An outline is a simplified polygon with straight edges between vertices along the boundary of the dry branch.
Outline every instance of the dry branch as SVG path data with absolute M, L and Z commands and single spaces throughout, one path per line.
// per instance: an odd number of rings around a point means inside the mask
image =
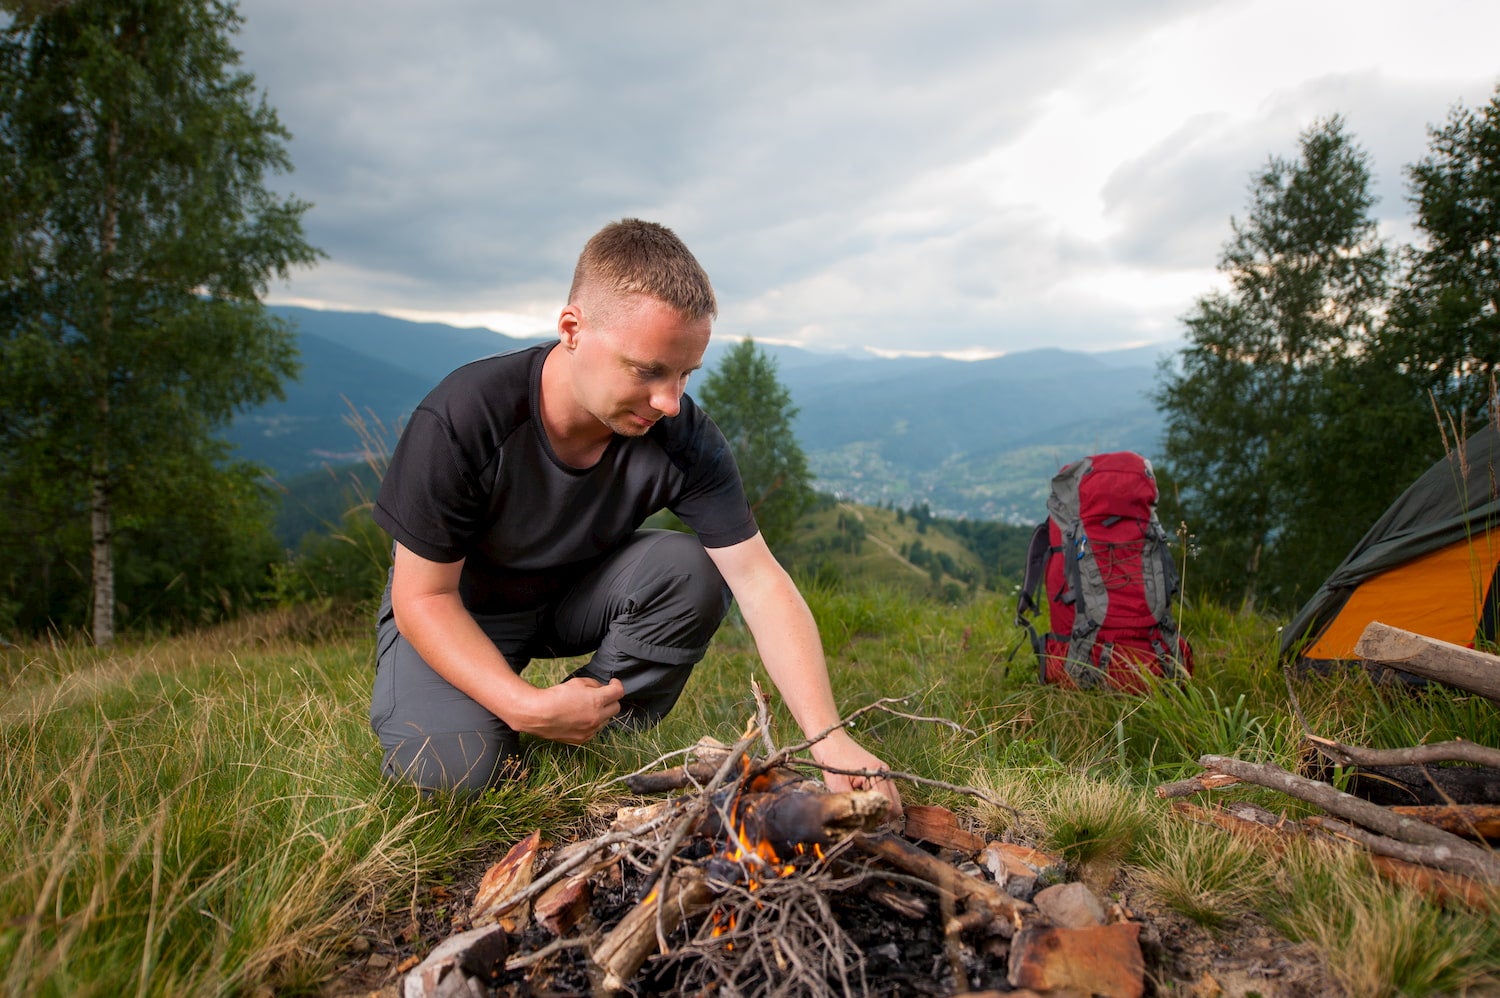
M 1477 863 L 1472 856 L 1462 854 L 1456 855 L 1446 847 L 1416 844 L 1377 834 L 1325 815 L 1306 818 L 1308 824 L 1359 844 L 1378 855 L 1388 856 L 1406 862 L 1448 871 L 1494 885 L 1500 883 L 1491 864 Z
M 1500 769 L 1500 751 L 1471 741 L 1460 739 L 1396 749 L 1375 749 L 1343 744 L 1324 738 L 1308 735 L 1307 739 L 1319 753 L 1342 765 L 1381 766 L 1420 765 L 1445 762 L 1460 762 Z
M 1367 625 L 1355 646 L 1355 654 L 1365 659 L 1392 666 L 1404 671 L 1478 694 L 1500 703 L 1500 657 L 1376 622 Z
M 1008 937 L 1020 926 L 1022 914 L 1035 910 L 1029 903 L 1010 896 L 993 883 L 964 873 L 915 846 L 887 833 L 861 833 L 851 837 L 855 847 L 892 865 L 920 879 L 929 885 L 966 902 L 970 906 L 977 904 L 987 907 L 996 930 Z
M 1232 786 L 1240 782 L 1239 778 L 1220 773 L 1207 773 L 1170 783 L 1159 785 L 1155 791 L 1158 798 L 1164 799 L 1189 796 L 1205 791 Z
M 1337 790 L 1329 785 L 1302 777 L 1270 764 L 1249 763 L 1229 757 L 1207 755 L 1199 758 L 1199 764 L 1208 769 L 1236 776 L 1247 782 L 1272 789 L 1315 805 L 1332 814 L 1402 842 L 1431 847 L 1435 856 L 1443 859 L 1443 868 L 1472 875 L 1489 883 L 1500 884 L 1500 862 L 1492 853 L 1445 831 L 1410 817 L 1394 814 L 1385 808 Z

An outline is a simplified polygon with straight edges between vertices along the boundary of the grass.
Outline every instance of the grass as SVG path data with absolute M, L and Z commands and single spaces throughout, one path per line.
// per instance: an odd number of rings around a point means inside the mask
M 338 965 L 362 919 L 414 919 L 440 885 L 537 827 L 558 841 L 582 833 L 624 797 L 613 778 L 706 734 L 732 741 L 754 711 L 749 678 L 768 686 L 747 632 L 731 618 L 676 709 L 658 729 L 583 746 L 528 745 L 528 779 L 472 800 L 420 796 L 382 783 L 366 715 L 373 640 L 363 621 L 352 630 L 305 611 L 274 614 L 207 633 L 100 651 L 60 642 L 6 650 L 0 681 L 0 989 L 14 995 L 106 995 L 314 993 Z M 1216 609 L 1187 610 L 1183 623 L 1199 657 L 1194 681 L 1143 698 L 1040 687 L 1030 649 L 1010 622 L 1010 599 L 988 593 L 953 605 L 920 601 L 904 590 L 808 587 L 841 701 L 849 709 L 885 696 L 907 696 L 906 713 L 955 720 L 964 730 L 876 712 L 862 717 L 858 736 L 899 768 L 938 780 L 983 788 L 1014 811 L 946 790 L 910 786 L 909 801 L 950 805 L 992 833 L 1020 834 L 1065 858 L 1077 874 L 1104 891 L 1122 870 L 1156 901 L 1222 934 L 1258 911 L 1291 939 L 1313 944 L 1350 995 L 1458 994 L 1500 986 L 1500 916 L 1445 908 L 1377 878 L 1359 855 L 1326 847 L 1273 855 L 1175 815 L 1151 793 L 1156 784 L 1197 772 L 1196 758 L 1211 751 L 1294 766 L 1300 734 L 1275 657 L 1275 622 Z M 1355 743 L 1389 747 L 1453 736 L 1500 745 L 1500 720 L 1489 702 L 1452 691 L 1387 688 L 1352 673 L 1297 680 L 1298 701 L 1316 733 Z M 1219 793 L 1296 814 L 1299 806 L 1268 791 L 1244 788 Z M 538 663 L 536 680 L 560 678 L 569 663 Z M 798 733 L 777 704 L 777 736 L 791 742 Z

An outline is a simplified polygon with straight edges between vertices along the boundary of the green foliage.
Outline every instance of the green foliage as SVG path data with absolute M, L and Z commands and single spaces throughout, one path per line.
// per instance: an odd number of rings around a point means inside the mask
M 273 194 L 263 185 L 267 174 L 289 170 L 284 129 L 241 71 L 229 39 L 239 22 L 231 8 L 204 0 L 157 0 L 129 5 L 83 0 L 26 8 L 0 30 L 0 155 L 8 181 L 0 191 L 0 397 L 0 487 L 24 514 L 0 528 L 0 542 L 16 541 L 30 560 L 14 570 L 50 579 L 43 601 L 10 588 L 18 627 L 79 626 L 91 612 L 97 641 L 113 638 L 116 568 L 121 588 L 165 571 L 132 564 L 131 535 L 163 536 L 177 512 L 168 503 L 184 494 L 243 493 L 243 473 L 225 469 L 214 436 L 236 409 L 279 395 L 281 382 L 295 373 L 295 339 L 258 302 L 269 279 L 319 255 L 302 238 L 303 202 Z M 240 532 L 224 531 L 195 554 L 235 576 Z M 140 608 L 151 604 L 122 588 L 118 596 Z M 91 579 L 99 593 L 91 606 L 83 595 Z M 247 541 L 253 550 L 264 531 L 252 530 Z
M 1485 421 L 1500 363 L 1500 91 L 1499 87 L 1488 103 L 1477 110 L 1455 105 L 1444 127 L 1430 129 L 1430 154 L 1408 169 L 1415 221 L 1425 241 L 1407 253 L 1408 273 L 1379 346 L 1381 364 L 1400 370 L 1420 397 L 1430 393 L 1438 410 L 1473 428 Z
M 304 535 L 294 555 L 274 567 L 269 595 L 278 605 L 291 606 L 306 603 L 329 603 L 341 605 L 367 605 L 378 599 L 386 584 L 391 564 L 392 545 L 389 536 L 375 523 L 366 504 L 352 508 L 342 518 L 337 528 L 327 533 L 313 531 Z
M 1348 484 L 1330 473 L 1325 434 L 1337 419 L 1362 419 L 1361 410 L 1335 403 L 1324 375 L 1332 363 L 1362 352 L 1384 298 L 1389 260 L 1372 220 L 1369 160 L 1334 117 L 1303 132 L 1298 160 L 1272 159 L 1251 185 L 1248 219 L 1233 222 L 1234 237 L 1226 246 L 1219 266 L 1230 288 L 1201 298 L 1186 318 L 1189 340 L 1178 370 L 1164 364 L 1156 398 L 1165 415 L 1165 459 L 1179 488 L 1176 498 L 1204 553 L 1195 576 L 1199 589 L 1221 598 L 1293 607 L 1337 562 L 1369 521 L 1350 514 Z M 1388 476 L 1388 462 L 1367 471 L 1371 480 Z
M 806 458 L 793 432 L 792 421 L 797 412 L 788 392 L 777 378 L 775 362 L 747 338 L 728 351 L 694 395 L 725 435 L 737 461 L 748 499 L 764 538 L 775 550 L 791 538 L 799 517 L 814 502 Z

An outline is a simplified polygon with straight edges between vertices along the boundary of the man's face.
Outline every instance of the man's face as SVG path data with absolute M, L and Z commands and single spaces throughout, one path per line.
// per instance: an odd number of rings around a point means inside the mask
M 579 329 L 574 339 L 574 387 L 579 403 L 613 432 L 625 436 L 643 436 L 661 417 L 676 415 L 691 372 L 699 369 L 710 337 L 711 318 L 686 319 L 672 307 L 648 296 L 634 295 L 603 310 L 581 306 Z

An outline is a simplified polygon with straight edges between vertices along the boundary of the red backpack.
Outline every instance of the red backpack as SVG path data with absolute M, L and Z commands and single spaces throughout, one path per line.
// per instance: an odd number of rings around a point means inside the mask
M 1143 670 L 1172 680 L 1192 674 L 1193 653 L 1174 622 L 1171 603 L 1178 590 L 1178 577 L 1166 534 L 1156 515 L 1158 491 L 1150 462 L 1132 451 L 1093 455 L 1067 465 L 1052 479 L 1047 521 L 1038 526 L 1032 539 L 1015 622 L 1026 629 L 1038 657 L 1040 681 L 1082 688 L 1105 685 L 1130 692 L 1146 691 Z M 1031 622 L 1040 609 L 1035 590 L 1045 584 L 1050 630 L 1041 636 Z

